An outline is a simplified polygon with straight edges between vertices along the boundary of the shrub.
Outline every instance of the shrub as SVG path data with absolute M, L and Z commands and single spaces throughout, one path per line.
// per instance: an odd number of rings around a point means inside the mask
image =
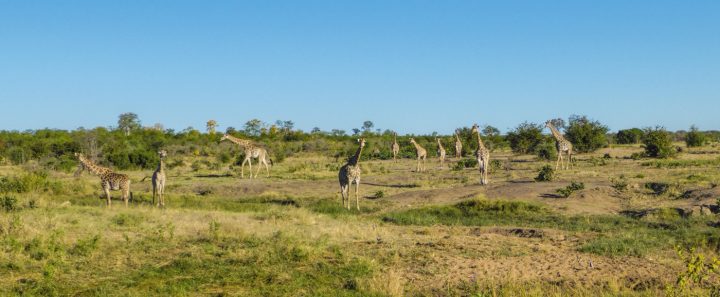
M 643 136 L 643 132 L 641 129 L 635 128 L 631 128 L 633 129 L 627 129 L 618 131 L 616 135 L 616 142 L 619 144 L 636 144 L 640 142 Z
M 556 146 L 555 144 L 551 142 L 546 141 L 539 145 L 536 149 L 536 153 L 539 159 L 553 161 L 557 159 L 557 151 Z
M 537 147 L 542 143 L 544 138 L 542 134 L 543 126 L 538 124 L 524 122 L 508 133 L 506 138 L 513 152 L 527 154 L 535 152 Z
M 477 159 L 473 158 L 465 158 L 460 160 L 453 166 L 453 170 L 462 170 L 466 168 L 472 168 L 477 167 L 478 163 Z
M 9 212 L 14 211 L 19 209 L 18 205 L 17 204 L 17 200 L 14 196 L 7 196 L 3 196 L 0 200 L 0 205 L 3 207 L 1 208 L 7 212 Z
M 69 250 L 70 254 L 80 256 L 87 256 L 91 255 L 93 251 L 95 251 L 98 247 L 100 238 L 100 235 L 95 235 L 85 239 L 78 240 L 76 244 Z
M 665 193 L 670 189 L 670 185 L 668 183 L 656 182 L 647 182 L 649 183 L 645 183 L 645 188 L 648 189 L 652 190 L 655 195 L 661 195 Z
M 557 189 L 556 192 L 562 196 L 563 198 L 567 198 L 571 196 L 573 192 L 577 191 L 582 190 L 585 188 L 584 183 L 581 182 L 579 183 L 573 181 L 571 184 L 564 188 Z
M 611 186 L 616 190 L 620 192 L 625 192 L 628 188 L 628 184 L 627 180 L 624 175 L 622 175 L 618 178 L 611 178 Z
M 498 170 L 502 169 L 503 164 L 501 160 L 493 159 L 490 161 L 489 168 L 490 166 L 489 171 L 491 172 L 495 172 Z
M 29 156 L 28 155 L 22 147 L 19 147 L 15 146 L 7 150 L 7 154 L 9 158 L 13 165 L 19 165 L 23 164 L 27 161 Z
M 555 172 L 551 165 L 544 165 L 540 170 L 537 177 L 536 176 L 535 181 L 542 182 L 552 181 L 554 178 Z
M 374 198 L 383 198 L 385 195 L 384 191 L 380 190 L 378 191 L 376 191 L 374 195 Z
M 643 137 L 643 143 L 645 151 L 645 155 L 648 157 L 661 158 L 666 158 L 674 156 L 676 153 L 676 151 L 672 145 L 672 138 L 669 132 L 667 132 L 664 128 L 660 127 L 654 128 L 649 128 L 645 130 L 645 134 Z
M 37 172 L 31 172 L 20 176 L 6 177 L 0 178 L 0 193 L 25 193 L 35 191 L 47 191 L 52 190 L 56 192 L 62 192 L 62 184 L 57 182 L 52 182 L 48 180 L 46 172 L 42 171 Z
M 687 146 L 690 147 L 698 147 L 702 146 L 706 143 L 706 139 L 705 135 L 701 132 L 699 130 L 696 126 L 692 126 L 686 136 L 685 141 Z
M 573 149 L 577 152 L 584 153 L 589 152 L 593 152 L 600 148 L 605 147 L 608 143 L 606 134 L 609 130 L 607 126 L 603 125 L 598 121 L 589 120 L 586 116 L 571 116 L 569 122 L 569 126 L 565 134 L 569 141 L 573 143 Z

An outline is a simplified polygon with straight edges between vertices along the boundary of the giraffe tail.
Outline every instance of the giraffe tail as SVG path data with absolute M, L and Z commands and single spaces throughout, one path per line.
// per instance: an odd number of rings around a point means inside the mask
M 268 158 L 270 162 L 271 166 L 274 166 L 274 162 L 273 162 L 272 158 Z
M 143 177 L 143 179 L 139 182 L 143 182 L 147 179 L 151 177 L 150 176 L 147 176 Z

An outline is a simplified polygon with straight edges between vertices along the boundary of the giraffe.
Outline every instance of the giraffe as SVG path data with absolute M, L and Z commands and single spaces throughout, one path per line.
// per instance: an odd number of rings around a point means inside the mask
M 480 134 L 478 125 L 474 124 L 471 131 L 477 135 L 478 143 L 478 148 L 475 153 L 478 163 L 481 176 L 480 183 L 482 185 L 488 185 L 488 179 L 489 163 L 490 155 L 489 150 L 485 147 Z
M 456 158 L 461 158 L 462 156 L 462 143 L 459 137 L 458 131 L 456 129 L 455 138 L 456 138 L 455 145 L 455 154 Z
M 569 169 L 572 163 L 572 159 L 573 147 L 572 143 L 564 138 L 563 136 L 557 129 L 549 119 L 545 124 L 546 127 L 549 128 L 552 134 L 556 141 L 556 148 L 558 152 L 558 158 L 556 162 L 556 171 L 559 165 L 562 170 L 563 158 L 563 153 L 567 154 L 568 161 L 566 165 L 565 169 Z
M 400 150 L 400 147 L 398 143 L 397 142 L 397 133 L 394 133 L 394 140 L 392 145 L 393 161 L 396 162 L 397 162 L 397 156 Z
M 349 158 L 346 164 L 341 167 L 338 174 L 342 199 L 343 207 L 350 209 L 349 191 L 352 183 L 354 182 L 356 186 L 355 189 L 356 207 L 359 212 L 359 196 L 358 196 L 361 173 L 361 169 L 359 165 L 360 156 L 366 143 L 365 138 L 360 138 L 358 141 L 359 145 L 357 150 L 353 156 Z
M 416 172 L 426 171 L 425 170 L 425 166 L 424 166 L 426 159 L 427 155 L 427 151 L 414 140 L 414 138 L 410 138 L 410 143 L 414 145 L 416 150 L 417 156 L 417 161 Z M 421 159 L 422 161 L 422 167 L 421 164 Z
M 224 134 L 220 141 L 228 140 L 238 145 L 245 150 L 245 158 L 242 163 L 241 168 L 241 178 L 244 178 L 244 166 L 246 162 L 249 164 L 250 172 L 250 178 L 253 178 L 252 169 L 252 158 L 258 159 L 258 168 L 255 177 L 256 179 L 261 169 L 260 165 L 264 165 L 267 173 L 267 177 L 269 177 L 269 173 L 268 158 L 272 164 L 272 160 L 268 156 L 267 150 L 254 144 L 249 140 L 240 139 L 228 134 Z
M 124 201 L 126 206 L 128 206 L 128 200 L 132 195 L 130 191 L 130 180 L 128 176 L 124 174 L 116 173 L 107 168 L 96 165 L 82 154 L 76 152 L 75 155 L 81 163 L 83 168 L 100 177 L 101 181 L 101 186 L 105 194 L 107 201 L 107 206 L 111 207 L 111 201 L 110 190 L 120 190 L 122 194 L 122 198 Z
M 164 159 L 167 155 L 167 151 L 161 149 L 158 153 L 160 160 L 157 168 L 153 174 L 152 178 L 153 194 L 153 204 L 155 204 L 155 197 L 158 196 L 158 202 L 156 206 L 161 207 L 165 207 L 164 192 L 164 187 L 166 183 L 166 177 L 164 167 Z
M 444 148 L 440 139 L 436 137 L 436 139 L 438 147 L 438 154 L 441 168 L 444 168 L 444 163 L 446 156 L 446 151 Z

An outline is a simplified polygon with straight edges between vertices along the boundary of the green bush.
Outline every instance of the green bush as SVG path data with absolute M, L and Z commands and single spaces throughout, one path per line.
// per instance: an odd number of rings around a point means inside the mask
M 78 240 L 77 242 L 69 251 L 70 255 L 83 256 L 88 256 L 92 254 L 98 247 L 100 239 L 100 235 L 95 235 L 88 238 Z
M 571 116 L 569 122 L 569 126 L 566 131 L 565 135 L 569 141 L 573 144 L 574 151 L 581 153 L 593 152 L 600 148 L 607 146 L 607 137 L 608 127 L 597 121 L 590 120 L 585 116 Z
M 644 185 L 646 189 L 652 190 L 655 195 L 661 195 L 665 193 L 667 193 L 670 188 L 670 184 L 662 182 L 649 182 Z
M 462 170 L 466 168 L 473 168 L 479 165 L 477 159 L 473 158 L 465 158 L 455 162 L 457 163 L 453 166 L 453 170 Z
M 584 183 L 580 182 L 580 183 L 572 181 L 571 184 L 564 188 L 557 189 L 556 192 L 562 196 L 563 198 L 567 198 L 571 196 L 575 191 L 579 191 L 584 189 L 585 188 Z
M 536 152 L 537 147 L 542 144 L 544 137 L 542 134 L 543 126 L 538 124 L 524 122 L 507 134 L 506 138 L 513 152 L 517 153 L 528 154 Z
M 4 196 L 0 199 L 0 205 L 3 207 L 1 208 L 7 212 L 9 212 L 14 211 L 19 209 L 18 203 L 16 198 L 12 196 L 6 196 L 8 195 Z
M 620 192 L 624 192 L 624 191 L 628 190 L 629 185 L 625 176 L 623 175 L 622 175 L 618 178 L 611 178 L 611 186 L 616 190 Z
M 661 158 L 666 158 L 674 156 L 677 152 L 672 145 L 672 138 L 669 132 L 664 129 L 665 128 L 658 127 L 654 128 L 647 128 L 643 137 L 643 143 L 645 151 L 645 155 L 648 157 Z
M 540 170 L 537 177 L 535 177 L 535 181 L 541 182 L 545 182 L 552 181 L 554 178 L 555 172 L 552 166 L 548 165 L 544 165 Z
M 631 129 L 619 130 L 616 135 L 616 142 L 619 144 L 635 144 L 640 143 L 643 136 L 643 130 L 636 128 Z
M 557 149 L 555 143 L 550 141 L 546 141 L 539 145 L 536 149 L 536 153 L 539 159 L 544 160 L 553 161 L 557 159 Z
M 687 146 L 690 147 L 699 147 L 705 145 L 706 141 L 706 138 L 704 133 L 700 132 L 698 128 L 696 126 L 692 126 L 686 136 L 685 141 Z
M 62 184 L 58 182 L 51 182 L 48 178 L 48 174 L 42 170 L 38 172 L 31 172 L 20 176 L 4 177 L 0 178 L 0 193 L 24 193 L 36 191 L 47 191 L 62 192 L 63 190 Z
M 28 155 L 26 151 L 21 147 L 19 147 L 15 146 L 7 150 L 7 154 L 9 159 L 13 165 L 19 165 L 23 164 L 27 161 L 29 156 Z

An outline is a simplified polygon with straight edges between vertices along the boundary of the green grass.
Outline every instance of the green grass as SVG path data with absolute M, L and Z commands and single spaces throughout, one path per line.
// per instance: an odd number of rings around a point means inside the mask
M 166 252 L 158 261 L 147 261 L 136 267 L 115 266 L 93 267 L 93 271 L 87 270 L 70 274 L 61 273 L 92 259 L 96 261 L 108 260 L 98 249 L 98 244 L 108 244 L 98 235 L 82 239 L 72 246 L 53 244 L 47 239 L 34 239 L 25 244 L 19 253 L 28 253 L 34 261 L 41 265 L 44 272 L 36 278 L 25 279 L 11 288 L 0 288 L 0 293 L 30 296 L 60 296 L 69 295 L 92 296 L 185 296 L 201 294 L 221 295 L 225 293 L 242 293 L 248 296 L 372 296 L 358 285 L 362 279 L 372 275 L 375 268 L 370 262 L 345 255 L 339 247 L 322 242 L 307 243 L 279 232 L 269 237 L 263 238 L 254 236 L 206 238 L 160 241 L 152 237 L 142 238 L 133 244 L 142 247 L 150 247 Z M 105 248 L 123 249 L 123 246 L 105 246 Z M 131 252 L 143 254 L 147 252 L 138 250 Z M 0 271 L 9 270 L 6 265 Z
M 669 159 L 657 160 L 642 162 L 641 165 L 644 166 L 659 168 L 671 168 L 694 167 L 716 166 L 720 165 L 720 157 L 715 159 L 688 160 L 677 160 Z
M 671 248 L 676 245 L 691 245 L 716 249 L 720 248 L 720 235 L 700 219 L 684 219 L 671 210 L 663 209 L 644 218 L 635 219 L 617 215 L 568 216 L 556 213 L 539 204 L 520 201 L 474 199 L 453 205 L 425 207 L 387 214 L 382 217 L 384 221 L 400 225 L 421 225 L 506 226 L 518 227 L 547 228 L 575 232 L 591 233 L 596 235 L 582 244 L 578 251 L 611 256 L 641 256 L 656 250 Z

